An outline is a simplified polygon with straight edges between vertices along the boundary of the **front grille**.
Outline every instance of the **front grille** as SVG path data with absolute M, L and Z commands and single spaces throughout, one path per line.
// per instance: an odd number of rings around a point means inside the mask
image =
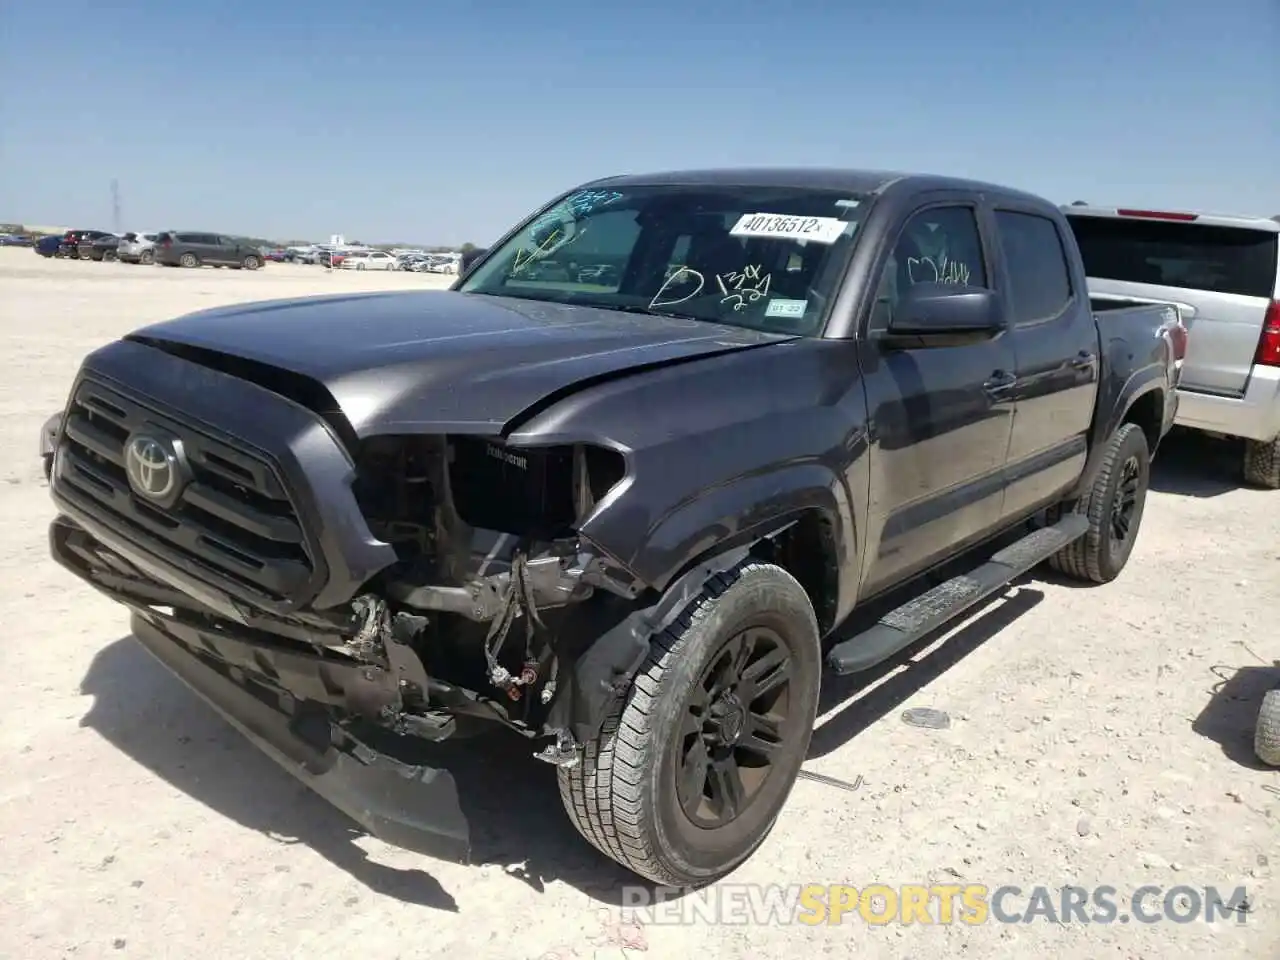
M 308 584 L 314 569 L 297 514 L 275 469 L 261 458 L 196 431 L 171 414 L 160 414 L 101 384 L 86 379 L 77 386 L 63 424 L 58 452 L 57 484 L 60 492 L 137 546 L 192 573 L 237 584 L 242 591 L 274 601 L 287 600 Z M 126 442 L 131 434 L 151 425 L 180 440 L 192 476 L 174 505 L 166 508 L 137 496 L 126 475 Z

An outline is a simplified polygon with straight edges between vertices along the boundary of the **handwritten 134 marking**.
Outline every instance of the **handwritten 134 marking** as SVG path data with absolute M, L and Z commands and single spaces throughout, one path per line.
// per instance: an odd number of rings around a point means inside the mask
M 737 312 L 767 295 L 771 281 L 771 274 L 762 274 L 762 267 L 758 265 L 747 265 L 740 271 L 732 271 L 714 276 L 714 280 L 721 294 L 720 304 L 731 304 L 733 310 Z M 683 265 L 666 280 L 650 302 L 650 309 L 681 304 L 701 294 L 706 285 L 705 277 L 701 272 Z M 681 296 L 669 299 L 662 298 L 672 289 L 690 283 L 696 284 L 693 290 Z
M 763 268 L 759 265 L 748 265 L 740 272 L 734 271 L 716 276 L 716 281 L 723 295 L 720 304 L 732 304 L 732 308 L 736 313 L 768 294 L 771 278 L 770 274 L 761 275 Z

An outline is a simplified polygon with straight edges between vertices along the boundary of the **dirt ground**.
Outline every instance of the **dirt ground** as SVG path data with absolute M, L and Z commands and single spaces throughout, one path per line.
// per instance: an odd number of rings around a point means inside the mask
M 1238 488 L 1226 446 L 1182 439 L 1163 450 L 1136 554 L 1119 582 L 1082 590 L 1037 574 L 928 647 L 874 677 L 828 689 L 808 768 L 858 789 L 802 779 L 767 844 L 720 889 L 742 884 L 969 884 L 1059 887 L 1114 886 L 1121 914 L 1137 886 L 1190 887 L 1247 888 L 1250 910 L 1212 923 L 1023 923 L 871 925 L 854 912 L 838 924 L 762 926 L 669 915 L 625 917 L 620 908 L 629 879 L 580 841 L 561 813 L 552 770 L 500 736 L 464 777 L 477 827 L 475 867 L 437 863 L 373 841 L 257 752 L 152 660 L 129 636 L 125 612 L 57 568 L 47 557 L 46 525 L 54 513 L 36 459 L 39 424 L 60 408 L 82 354 L 138 325 L 216 304 L 328 292 L 429 287 L 440 277 L 346 273 L 274 264 L 256 273 L 40 260 L 28 250 L 0 250 L 0 329 L 8 359 L 0 390 L 5 457 L 0 488 L 0 620 L 9 625 L 0 652 L 0 957 L 50 957 L 432 957 L 459 950 L 476 957 L 796 957 L 800 956 L 1138 958 L 1279 956 L 1280 775 L 1258 768 L 1249 748 L 1262 689 L 1280 679 L 1265 663 L 1280 658 L 1280 494 Z M 903 723 L 902 710 L 920 705 L 947 711 L 950 727 L 928 730 Z

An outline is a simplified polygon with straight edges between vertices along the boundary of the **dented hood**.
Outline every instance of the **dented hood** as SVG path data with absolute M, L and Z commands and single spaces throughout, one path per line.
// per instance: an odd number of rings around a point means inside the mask
M 206 310 L 135 331 L 131 338 L 198 348 L 287 370 L 320 382 L 330 392 L 358 434 L 447 431 L 494 434 L 540 400 L 581 384 L 632 371 L 795 339 L 700 321 L 689 321 L 594 308 L 444 291 L 426 291 L 319 297 L 248 304 Z

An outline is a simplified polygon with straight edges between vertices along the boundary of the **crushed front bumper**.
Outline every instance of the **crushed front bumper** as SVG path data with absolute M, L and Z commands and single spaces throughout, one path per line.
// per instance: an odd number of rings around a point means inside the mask
M 467 863 L 470 856 L 470 830 L 460 804 L 455 780 L 448 770 L 401 761 L 355 740 L 331 722 L 329 711 L 310 702 L 273 692 L 270 686 L 253 682 L 240 667 L 201 654 L 188 643 L 205 639 L 210 649 L 225 648 L 228 640 L 220 635 L 203 638 L 187 624 L 171 624 L 164 615 L 134 609 L 131 630 L 147 650 L 261 750 L 372 835 L 395 846 L 448 861 Z

